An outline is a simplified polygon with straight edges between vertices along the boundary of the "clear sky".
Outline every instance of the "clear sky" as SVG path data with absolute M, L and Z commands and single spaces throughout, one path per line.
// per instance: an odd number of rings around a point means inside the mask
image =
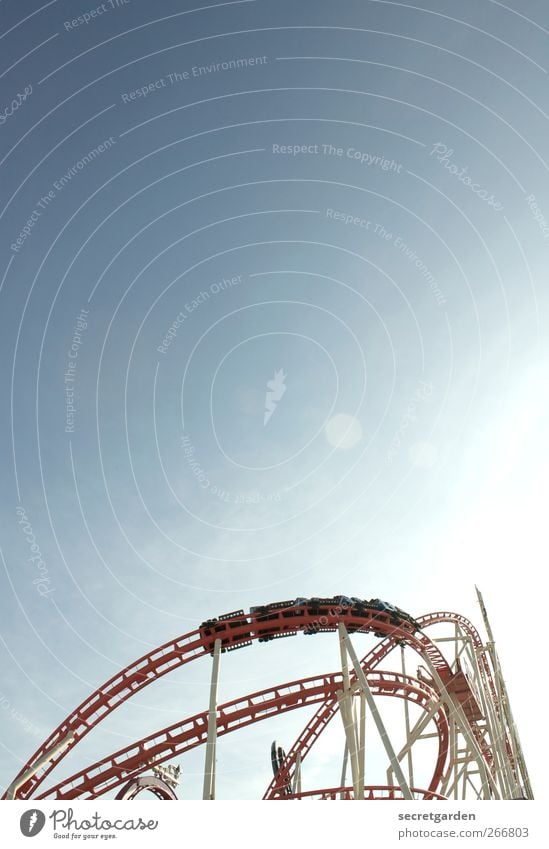
M 543 659 L 549 409 L 547 347 L 549 227 L 547 156 L 547 5 L 539 0 L 393 2 L 389 0 L 242 0 L 224 3 L 60 0 L 47 3 L 0 0 L 0 426 L 1 608 L 0 783 L 5 786 L 44 737 L 95 687 L 149 649 L 219 613 L 279 599 L 339 593 L 388 599 L 415 614 L 454 608 L 480 625 L 473 584 L 485 594 L 535 789 L 544 763 L 537 734 L 544 721 L 540 694 L 532 687 Z M 143 693 L 79 748 L 66 768 L 72 770 L 206 705 L 209 664 L 204 661 Z M 335 636 L 254 647 L 223 659 L 222 700 L 304 675 L 338 668 Z M 269 745 L 275 735 L 287 748 L 305 719 L 297 713 L 226 741 L 220 751 L 220 790 L 225 797 L 259 796 L 269 780 Z M 188 762 L 200 771 L 203 753 Z M 181 795 L 197 794 L 188 780 Z

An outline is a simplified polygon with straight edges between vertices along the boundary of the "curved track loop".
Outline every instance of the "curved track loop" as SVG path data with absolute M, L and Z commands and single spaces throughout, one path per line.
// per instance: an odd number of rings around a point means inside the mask
M 298 799 L 329 800 L 354 800 L 353 787 L 339 787 L 335 788 L 308 791 L 284 796 L 286 800 Z M 365 786 L 364 791 L 364 800 L 403 800 L 404 797 L 399 787 L 384 785 L 377 785 L 375 786 Z M 430 791 L 413 787 L 410 788 L 415 800 L 446 800 L 446 797 Z
M 446 680 L 450 673 L 448 663 L 438 648 L 423 634 L 416 636 L 412 625 L 404 619 L 397 626 L 388 612 L 368 609 L 357 615 L 352 608 L 343 609 L 335 604 L 320 617 L 304 607 L 289 602 L 269 611 L 268 622 L 256 613 L 246 614 L 242 611 L 224 615 L 207 627 L 200 628 L 166 643 L 143 657 L 106 682 L 68 716 L 33 755 L 15 778 L 15 782 L 40 758 L 72 733 L 74 738 L 66 747 L 56 752 L 46 765 L 17 790 L 16 798 L 29 799 L 44 780 L 76 744 L 114 710 L 146 686 L 174 669 L 212 652 L 215 640 L 221 639 L 223 650 L 229 651 L 250 645 L 255 639 L 264 641 L 303 632 L 311 634 L 336 630 L 339 622 L 344 622 L 349 633 L 371 631 L 404 641 L 433 664 L 442 679 Z
M 149 792 L 161 800 L 177 800 L 177 797 L 172 788 L 167 785 L 164 781 L 152 776 L 143 776 L 128 782 L 116 796 L 116 800 L 133 800 L 142 793 Z
M 482 650 L 482 641 L 478 632 L 471 622 L 461 615 L 452 612 L 440 611 L 424 615 L 417 620 L 422 628 L 428 627 L 435 624 L 446 623 L 452 623 L 459 626 L 470 639 L 474 649 L 479 650 L 477 655 L 479 662 L 480 670 L 484 678 L 492 697 L 492 702 L 495 709 L 499 712 L 499 702 L 496 688 L 491 669 L 485 654 Z
M 502 711 L 500 700 L 491 667 L 483 647 L 482 641 L 478 632 L 471 622 L 461 615 L 448 612 L 438 612 L 425 615 L 418 620 L 423 628 L 442 622 L 452 622 L 460 627 L 470 639 L 478 661 L 480 674 L 491 697 L 490 704 L 497 718 L 505 729 L 505 717 Z M 516 765 L 515 754 L 508 735 L 505 730 L 504 741 L 510 763 L 514 769 Z
M 449 612 L 437 612 L 425 615 L 418 620 L 423 628 L 444 622 L 457 624 L 471 641 L 473 650 L 477 658 L 480 674 L 486 684 L 486 689 L 490 694 L 490 706 L 505 729 L 505 719 L 502 712 L 495 682 L 487 656 L 483 649 L 482 641 L 478 632 L 471 622 L 461 615 Z M 491 749 L 487 745 L 483 733 L 477 723 L 470 723 L 473 733 L 493 774 L 495 765 Z M 514 752 L 507 731 L 505 730 L 503 737 L 509 759 L 514 770 L 516 766 Z
M 338 699 L 331 699 L 321 706 L 309 721 L 286 755 L 284 766 L 272 780 L 262 799 L 273 799 L 282 798 L 284 789 L 291 780 L 299 752 L 302 762 L 316 741 L 338 710 Z M 423 615 L 416 620 L 422 629 L 437 624 L 451 623 L 460 626 L 470 639 L 475 649 L 483 648 L 479 633 L 471 623 L 462 615 L 446 611 L 440 611 Z M 378 643 L 360 662 L 366 673 L 372 671 L 395 647 L 396 643 L 394 639 L 388 638 Z M 497 706 L 496 690 L 490 668 L 484 654 L 479 652 L 480 664 L 491 694 L 494 707 Z M 491 763 L 491 758 L 480 730 L 477 725 L 472 730 L 487 760 Z M 353 673 L 351 680 L 357 680 Z M 430 789 L 434 789 L 431 783 Z
M 207 742 L 208 712 L 204 711 L 166 728 L 128 746 L 71 776 L 40 795 L 40 799 L 96 798 L 138 775 L 153 763 L 157 765 Z M 218 737 L 279 714 L 334 698 L 343 686 L 342 676 L 339 672 L 300 680 L 238 698 L 218 707 L 217 732 Z M 392 672 L 380 671 L 368 674 L 368 682 L 374 695 L 407 699 L 427 712 L 438 702 L 438 694 L 430 686 L 417 678 Z M 439 710 L 432 717 L 438 733 L 438 753 L 433 776 L 429 786 L 430 791 L 438 787 L 447 758 L 449 735 L 448 723 L 444 710 Z

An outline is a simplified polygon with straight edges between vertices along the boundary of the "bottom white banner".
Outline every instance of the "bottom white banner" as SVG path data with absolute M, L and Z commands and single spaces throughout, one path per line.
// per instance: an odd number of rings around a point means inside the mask
M 213 809 L 203 802 L 185 801 L 162 804 L 141 801 L 123 802 L 119 801 L 29 802 L 12 801 L 0 805 L 0 825 L 4 846 L 28 846 L 29 839 L 37 838 L 35 847 L 95 842 L 103 845 L 107 840 L 114 846 L 159 846 L 159 841 L 165 841 L 168 846 L 216 841 L 226 849 L 257 841 L 264 847 L 292 845 L 303 839 L 306 843 L 349 840 L 365 841 L 380 840 L 384 847 L 464 845 L 472 846 L 536 847 L 547 844 L 541 803 L 531 802 L 518 806 L 511 801 L 467 803 L 462 802 L 426 803 L 369 802 L 360 806 L 333 804 L 322 806 L 252 802 L 218 801 Z

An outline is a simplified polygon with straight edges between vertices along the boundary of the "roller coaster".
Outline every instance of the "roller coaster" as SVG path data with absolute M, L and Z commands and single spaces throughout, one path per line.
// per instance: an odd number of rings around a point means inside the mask
M 378 800 L 533 799 L 533 793 L 483 599 L 476 590 L 488 639 L 484 643 L 475 627 L 458 613 L 439 611 L 414 618 L 400 608 L 383 600 L 340 596 L 328 598 L 298 598 L 234 611 L 203 622 L 197 629 L 164 644 L 113 676 L 68 715 L 29 759 L 4 793 L 3 799 L 94 799 L 114 792 L 117 799 L 132 800 L 146 791 L 161 800 L 177 800 L 175 789 L 180 779 L 180 767 L 170 763 L 196 747 L 205 746 L 202 798 L 216 799 L 217 740 L 225 735 L 296 709 L 317 705 L 316 710 L 287 752 L 275 742 L 271 747 L 272 778 L 262 797 L 266 800 Z M 208 708 L 145 737 L 53 784 L 49 775 L 78 743 L 114 711 L 153 682 L 184 665 L 208 656 L 213 658 Z M 341 662 L 341 670 L 287 682 L 219 704 L 217 697 L 221 655 L 259 643 L 300 635 L 312 636 L 324 633 L 337 633 Z M 341 716 L 343 751 L 340 776 L 327 788 L 306 788 L 306 759 L 333 718 Z M 368 738 L 375 735 L 381 748 L 385 769 L 382 780 L 366 783 L 370 765 L 366 756 Z M 403 706 L 402 721 L 397 729 L 393 718 L 389 728 L 380 705 L 387 699 L 400 699 Z M 366 633 L 378 640 L 360 661 L 353 645 Z M 411 656 L 419 664 L 413 676 L 407 669 Z M 431 762 L 426 771 L 424 742 L 428 741 Z M 414 776 L 428 774 L 425 786 L 418 786 Z

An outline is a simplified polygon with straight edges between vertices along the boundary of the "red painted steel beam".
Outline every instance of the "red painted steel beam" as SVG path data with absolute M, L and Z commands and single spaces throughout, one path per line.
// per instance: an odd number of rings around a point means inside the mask
M 338 702 L 334 698 L 321 706 L 309 721 L 286 755 L 285 766 L 271 781 L 262 799 L 274 799 L 282 795 L 283 789 L 291 780 L 299 752 L 302 762 L 318 738 L 338 711 Z M 483 647 L 480 635 L 471 622 L 462 615 L 447 611 L 439 611 L 420 616 L 416 620 L 421 629 L 437 624 L 451 623 L 459 625 L 470 638 L 475 648 Z M 361 664 L 365 671 L 373 670 L 395 647 L 394 639 L 388 639 L 380 642 L 362 659 Z M 494 701 L 497 702 L 495 685 L 484 654 L 480 654 L 481 662 Z M 352 680 L 357 680 L 353 673 Z M 493 759 L 487 757 L 491 764 Z M 431 783 L 430 789 L 435 789 Z
M 89 766 L 42 793 L 38 798 L 43 799 L 95 798 L 134 778 L 151 767 L 151 760 L 159 764 L 205 743 L 207 735 L 208 715 L 205 711 L 148 736 Z M 342 687 L 342 677 L 339 672 L 303 679 L 244 696 L 218 707 L 217 737 L 285 712 L 313 704 L 335 695 Z M 368 681 L 374 695 L 408 699 L 426 711 L 438 699 L 436 692 L 419 679 L 393 672 L 379 671 L 368 675 Z M 439 710 L 433 718 L 439 736 L 439 755 L 435 767 L 435 777 L 442 774 L 448 750 L 448 726 L 445 711 Z
M 354 798 L 352 787 L 339 787 L 308 791 L 284 796 L 286 800 L 299 799 L 338 800 L 343 797 L 343 799 L 350 800 Z M 364 796 L 365 800 L 403 800 L 404 798 L 400 786 L 382 785 L 377 786 L 365 786 L 364 791 Z M 419 800 L 446 800 L 445 796 L 436 793 L 428 790 L 412 787 L 411 790 Z
M 302 762 L 322 732 L 339 710 L 337 698 L 326 701 L 311 718 L 286 755 L 284 766 L 271 781 L 263 797 L 264 800 L 278 798 L 292 778 L 292 771 L 295 767 L 298 752 L 301 756 Z M 395 647 L 395 642 L 391 637 L 377 643 L 371 651 L 361 659 L 361 666 L 366 674 L 374 670 L 378 665 Z M 352 671 L 351 676 L 351 682 L 356 682 L 356 675 Z
M 68 716 L 33 755 L 17 775 L 16 780 L 41 757 L 69 734 L 73 733 L 73 740 L 23 786 L 18 789 L 16 798 L 30 798 L 44 780 L 77 743 L 114 710 L 143 688 L 172 670 L 211 652 L 216 638 L 220 638 L 225 651 L 250 645 L 252 641 L 272 639 L 302 632 L 335 631 L 339 622 L 344 622 L 350 632 L 360 631 L 364 633 L 372 631 L 404 641 L 421 654 L 425 652 L 444 679 L 450 674 L 449 666 L 439 649 L 424 635 L 415 636 L 413 625 L 402 618 L 397 626 L 389 612 L 368 609 L 359 615 L 336 604 L 320 616 L 301 606 L 291 604 L 269 612 L 267 621 L 258 614 L 245 614 L 241 611 L 234 614 L 227 614 L 212 622 L 211 628 L 203 627 L 168 642 L 139 659 L 106 682 Z

